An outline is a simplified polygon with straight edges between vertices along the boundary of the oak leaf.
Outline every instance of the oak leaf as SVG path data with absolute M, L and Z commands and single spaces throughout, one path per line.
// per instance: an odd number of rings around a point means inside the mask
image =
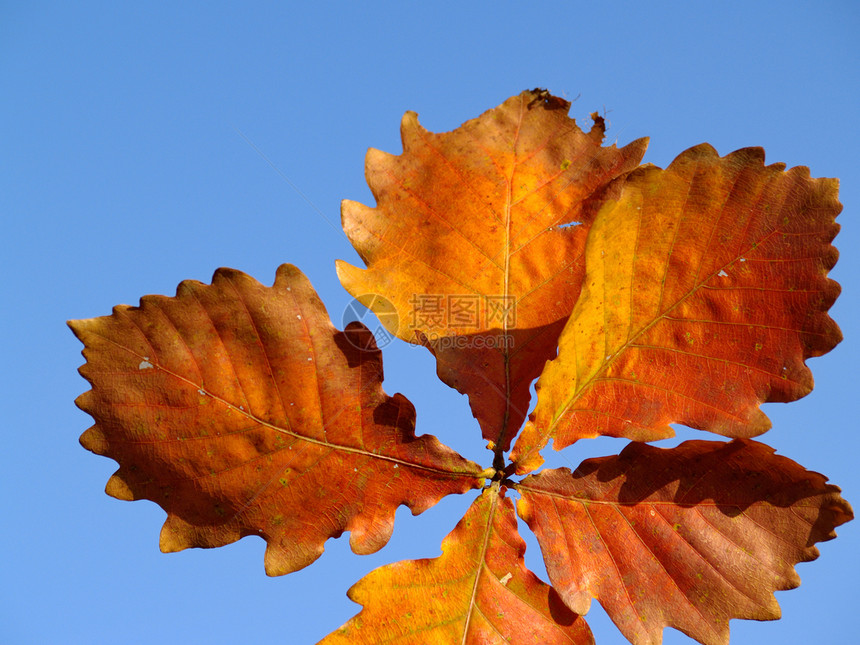
M 271 289 L 236 270 L 218 269 L 210 286 L 189 280 L 179 285 L 176 297 L 144 296 L 139 307 L 119 306 L 109 316 L 68 323 L 85 346 L 86 363 L 79 371 L 93 386 L 75 402 L 97 422 L 80 437 L 84 448 L 119 461 L 120 467 L 107 484 L 107 493 L 122 500 L 151 499 L 168 512 L 159 543 L 163 551 L 224 545 L 247 535 L 259 535 L 268 542 L 264 563 L 270 576 L 304 568 L 322 554 L 324 541 L 350 530 L 350 544 L 356 553 L 371 553 L 382 547 L 391 535 L 396 507 L 404 503 L 417 515 L 444 496 L 482 486 L 486 472 L 428 435 L 414 437 L 415 409 L 400 394 L 390 397 L 383 393 L 381 355 L 369 331 L 357 322 L 342 332 L 336 330 L 306 277 L 294 267 L 283 264 Z
M 632 442 L 617 456 L 585 460 L 573 474 L 567 469 L 548 470 L 526 478 L 516 487 L 522 496 L 516 509 L 538 538 L 552 585 L 573 610 L 585 614 L 594 596 L 633 645 L 659 644 L 663 627 L 671 626 L 707 645 L 727 644 L 730 618 L 772 620 L 781 615 L 772 591 L 796 588 L 800 582 L 793 566 L 819 556 L 815 543 L 835 538 L 834 528 L 854 518 L 851 508 L 821 474 L 810 472 L 761 443 L 739 439 L 728 443 L 691 440 L 669 450 Z
M 342 203 L 343 228 L 368 267 L 366 271 L 338 261 L 338 274 L 345 289 L 374 309 L 391 332 L 405 340 L 426 345 L 436 356 L 438 376 L 447 384 L 466 395 L 487 440 L 502 453 L 521 426 L 529 406 L 529 387 L 546 360 L 555 356 L 558 336 L 576 302 L 583 274 L 583 250 L 587 231 L 607 184 L 638 166 L 648 141 L 642 138 L 622 148 L 600 146 L 604 136 L 604 120 L 595 114 L 593 128 L 585 134 L 567 114 L 570 103 L 536 90 L 524 92 L 449 133 L 430 133 L 419 124 L 415 112 L 406 112 L 401 125 L 403 152 L 399 157 L 370 149 L 366 161 L 366 177 L 378 205 L 374 209 L 348 200 Z
M 672 422 L 733 437 L 746 438 L 764 433 L 771 425 L 758 406 L 763 402 L 796 400 L 812 390 L 812 376 L 804 360 L 827 353 L 842 339 L 838 327 L 826 313 L 840 292 L 839 285 L 825 276 L 838 257 L 831 243 L 839 228 L 834 219 L 840 211 L 836 179 L 811 179 L 805 166 L 785 171 L 785 164 L 764 165 L 764 151 L 748 147 L 721 158 L 705 143 L 680 154 L 666 170 L 646 165 L 625 178 L 619 197 L 605 202 L 589 233 L 586 254 L 587 271 L 581 295 L 560 338 L 558 357 L 546 365 L 538 383 L 538 403 L 510 456 L 523 474 L 543 462 L 537 452 L 551 437 L 557 450 L 582 438 L 608 435 L 647 441 L 673 436 Z
M 564 645 L 592 645 L 594 640 L 584 620 L 565 606 L 553 589 L 538 579 L 524 564 L 525 543 L 518 533 L 513 504 L 497 486 L 485 489 L 442 544 L 443 554 L 438 558 L 398 562 L 372 571 L 349 590 L 348 597 L 364 606 L 360 613 L 322 641 L 320 645 L 392 643 L 402 645 L 418 643 L 455 643 L 463 645 L 488 645 L 496 643 Z

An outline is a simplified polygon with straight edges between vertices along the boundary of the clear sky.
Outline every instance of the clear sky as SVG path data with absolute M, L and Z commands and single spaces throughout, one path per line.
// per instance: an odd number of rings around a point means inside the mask
M 0 2 L 0 212 L 2 216 L 2 387 L 5 424 L 0 487 L 3 515 L 0 537 L 0 642 L 12 645 L 56 643 L 314 643 L 358 612 L 344 592 L 366 572 L 389 561 L 438 556 L 440 542 L 462 515 L 475 493 L 449 498 L 416 519 L 400 508 L 391 544 L 373 556 L 353 556 L 345 538 L 329 541 L 322 559 L 301 572 L 274 579 L 264 576 L 262 540 L 248 537 L 226 548 L 161 555 L 156 547 L 164 513 L 151 502 L 122 503 L 102 493 L 116 463 L 84 451 L 76 440 L 91 422 L 72 402 L 89 385 L 77 374 L 81 347 L 64 320 L 104 315 L 151 292 L 172 295 L 181 279 L 209 280 L 217 266 L 234 266 L 271 285 L 277 265 L 290 261 L 307 274 L 337 323 L 350 298 L 335 279 L 334 259 L 361 262 L 339 229 L 339 203 L 344 197 L 373 204 L 362 174 L 367 147 L 400 153 L 399 122 L 404 110 L 415 110 L 429 130 L 449 130 L 527 88 L 543 87 L 574 100 L 571 115 L 583 121 L 594 110 L 607 113 L 609 141 L 652 137 L 646 160 L 664 167 L 682 150 L 706 140 L 724 154 L 743 146 L 764 146 L 768 161 L 810 166 L 812 175 L 842 178 L 841 260 L 831 275 L 844 286 L 832 313 L 847 338 L 832 354 L 811 361 L 817 390 L 798 403 L 765 406 L 775 426 L 762 440 L 842 487 L 847 500 L 860 504 L 857 419 L 860 328 L 860 167 L 857 160 L 860 83 L 860 10 L 855 2 L 419 2 L 239 3 L 205 2 Z M 855 643 L 860 543 L 860 523 L 843 526 L 817 562 L 797 566 L 803 585 L 777 596 L 785 618 L 773 623 L 732 622 L 733 644 Z M 433 433 L 469 458 L 484 462 L 488 454 L 464 398 L 438 381 L 429 352 L 396 342 L 385 349 L 386 392 L 403 392 L 418 408 L 418 433 Z M 579 442 L 562 456 L 550 454 L 548 466 L 574 466 L 584 457 L 618 452 L 622 441 Z M 626 642 L 594 602 L 588 620 L 602 645 Z M 536 544 L 529 536 L 528 564 L 544 577 Z M 665 643 L 693 642 L 667 629 Z

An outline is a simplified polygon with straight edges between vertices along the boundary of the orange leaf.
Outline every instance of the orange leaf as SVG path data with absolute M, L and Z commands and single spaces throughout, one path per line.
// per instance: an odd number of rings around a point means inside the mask
M 485 490 L 442 544 L 443 555 L 438 558 L 399 562 L 376 569 L 353 586 L 347 593 L 352 600 L 364 606 L 360 613 L 323 640 L 319 645 L 355 644 L 457 643 L 463 645 L 489 645 L 493 643 L 591 645 L 595 642 L 585 621 L 565 607 L 554 590 L 538 579 L 524 564 L 525 545 L 518 531 L 512 502 L 493 487 Z
M 470 404 L 486 438 L 504 451 L 524 420 L 529 404 L 529 387 L 547 360 L 556 355 L 558 336 L 577 299 L 583 275 L 583 250 L 587 230 L 607 183 L 637 167 L 648 142 L 641 138 L 622 149 L 602 146 L 604 120 L 592 114 L 595 126 L 584 134 L 567 115 L 570 103 L 537 90 L 521 93 L 450 133 L 432 134 L 419 125 L 416 113 L 406 112 L 401 127 L 404 152 L 399 157 L 370 149 L 366 161 L 366 177 L 378 204 L 375 208 L 344 200 L 342 211 L 343 228 L 368 267 L 365 271 L 339 261 L 338 274 L 345 288 L 377 313 L 385 327 L 406 341 L 424 344 L 436 355 L 438 375 L 445 383 L 470 396 Z
M 812 390 L 812 378 L 804 360 L 830 351 L 842 337 L 827 311 L 839 293 L 839 286 L 825 276 L 838 257 L 830 243 L 839 228 L 834 219 L 840 210 L 835 179 L 810 179 L 808 168 L 798 167 L 785 172 L 783 164 L 764 166 L 764 152 L 756 148 L 742 149 L 722 158 L 707 144 L 683 152 L 665 171 L 648 165 L 628 175 L 619 198 L 604 205 L 589 233 L 586 262 L 587 272 L 581 296 L 561 336 L 558 358 L 547 365 L 538 383 L 538 404 L 510 457 L 520 463 L 518 472 L 527 472 L 543 462 L 536 452 L 552 437 L 557 450 L 581 438 L 607 435 L 649 441 L 674 435 L 668 424 L 675 422 L 733 437 L 752 437 L 767 431 L 771 423 L 758 407 L 764 401 L 794 401 Z
M 381 357 L 368 330 L 359 323 L 337 332 L 308 280 L 294 266 L 283 265 L 269 289 L 239 271 L 219 268 L 210 287 L 190 280 L 179 284 L 176 297 L 145 296 L 138 307 L 118 306 L 110 316 L 68 323 L 85 346 L 86 364 L 79 370 L 94 388 L 79 397 L 76 404 L 97 422 L 80 437 L 83 447 L 119 461 L 120 468 L 108 482 L 107 493 L 122 500 L 151 499 L 168 511 L 160 542 L 162 551 L 225 545 L 247 535 L 259 535 L 268 542 L 264 564 L 269 575 L 284 574 L 305 567 L 321 555 L 325 539 L 351 531 L 350 542 L 355 553 L 371 553 L 382 547 L 391 535 L 396 507 L 404 503 L 417 515 L 444 496 L 482 486 L 485 472 L 427 435 L 414 437 L 414 407 L 399 394 L 389 398 L 383 391 Z
M 633 443 L 618 456 L 586 460 L 574 473 L 562 468 L 527 477 L 519 486 L 518 512 L 537 535 L 552 584 L 572 610 L 585 614 L 593 597 L 598 599 L 617 626 L 634 645 L 659 644 L 663 627 L 671 626 L 707 645 L 728 644 L 730 618 L 772 620 L 781 615 L 772 591 L 791 589 L 800 584 L 793 564 L 813 560 L 819 555 L 814 543 L 835 538 L 834 528 L 853 518 L 852 509 L 824 477 L 774 453 L 773 449 L 754 441 L 738 440 L 727 443 L 690 440 L 671 450 Z

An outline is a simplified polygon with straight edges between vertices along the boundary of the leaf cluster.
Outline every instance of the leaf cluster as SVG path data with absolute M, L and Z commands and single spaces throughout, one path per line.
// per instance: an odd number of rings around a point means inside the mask
M 96 422 L 80 437 L 84 448 L 119 462 L 106 493 L 123 500 L 152 499 L 168 512 L 159 540 L 162 551 L 221 546 L 253 534 L 266 540 L 265 572 L 278 576 L 306 567 L 320 557 L 326 540 L 348 531 L 354 553 L 379 551 L 390 538 L 399 504 L 419 514 L 447 495 L 482 490 L 433 559 L 398 562 L 374 570 L 348 591 L 363 610 L 320 643 L 594 643 L 584 617 L 594 597 L 635 645 L 659 643 L 668 625 L 707 645 L 728 643 L 730 618 L 778 619 L 774 593 L 800 584 L 793 565 L 817 558 L 816 542 L 835 538 L 834 529 L 854 516 L 836 486 L 753 439 L 771 427 L 761 403 L 797 400 L 813 388 L 806 359 L 828 353 L 842 338 L 828 311 L 840 289 L 827 275 L 836 260 L 837 181 L 811 178 L 808 169 L 765 164 L 763 150 L 749 147 L 721 157 L 707 144 L 682 152 L 666 170 L 641 162 L 647 142 L 604 146 L 604 121 L 595 113 L 586 133 L 568 115 L 569 103 L 542 90 L 526 91 L 449 133 L 428 133 L 411 112 L 402 119 L 403 154 L 367 153 L 366 176 L 377 205 L 343 202 L 342 226 L 366 266 L 336 265 L 341 284 L 383 325 L 375 335 L 357 321 L 338 331 L 306 277 L 294 266 L 282 265 L 271 288 L 236 270 L 218 269 L 210 285 L 183 281 L 174 297 L 144 296 L 138 307 L 117 306 L 110 316 L 69 322 L 85 349 L 81 373 L 93 386 L 76 401 Z M 432 351 L 440 380 L 466 395 L 490 452 L 485 467 L 463 457 L 431 435 L 415 436 L 415 409 L 404 396 L 385 394 L 379 338 L 395 337 Z M 587 460 L 576 469 L 539 470 L 548 442 L 557 450 L 600 435 L 632 440 L 619 455 Z M 537 536 L 551 585 L 526 568 L 517 514 Z M 688 441 L 668 450 L 647 444 L 673 435 L 672 423 L 718 434 L 731 441 Z M 535 378 L 538 402 L 527 416 Z

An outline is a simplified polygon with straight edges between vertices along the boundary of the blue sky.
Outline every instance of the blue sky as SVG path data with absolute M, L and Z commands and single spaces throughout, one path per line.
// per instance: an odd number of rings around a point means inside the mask
M 527 88 L 541 87 L 574 100 L 571 115 L 583 121 L 594 109 L 607 114 L 609 141 L 652 137 L 645 160 L 664 167 L 682 150 L 707 140 L 723 155 L 742 146 L 761 145 L 770 161 L 809 166 L 813 176 L 841 177 L 842 232 L 835 242 L 843 255 L 831 275 L 844 286 L 832 313 L 847 338 L 831 355 L 810 361 L 817 389 L 798 403 L 765 406 L 775 426 L 762 440 L 842 487 L 847 500 L 860 503 L 857 373 L 860 337 L 860 256 L 858 135 L 860 10 L 854 2 L 424 3 L 403 1 L 367 3 L 200 3 L 56 2 L 0 3 L 0 193 L 2 237 L 4 450 L 0 479 L 3 512 L 0 641 L 11 645 L 53 643 L 315 642 L 357 613 L 344 592 L 367 571 L 391 561 L 439 555 L 439 543 L 465 511 L 474 494 L 449 498 L 416 519 L 401 508 L 390 545 L 371 557 L 351 555 L 346 539 L 329 541 L 322 559 L 301 572 L 270 580 L 262 570 L 263 542 L 249 537 L 226 548 L 161 555 L 156 545 L 164 513 L 151 502 L 120 503 L 101 492 L 116 464 L 82 450 L 76 440 L 91 420 L 71 403 L 88 385 L 76 373 L 81 349 L 63 321 L 95 316 L 149 293 L 173 294 L 178 281 L 191 278 L 208 282 L 217 266 L 237 267 L 269 285 L 280 263 L 295 263 L 308 275 L 337 323 L 350 299 L 335 277 L 334 259 L 361 262 L 338 227 L 341 198 L 373 203 L 363 177 L 363 158 L 368 146 L 399 154 L 399 122 L 404 110 L 415 110 L 429 130 L 449 130 Z M 733 643 L 847 643 L 856 640 L 856 580 L 860 573 L 860 524 L 850 523 L 813 564 L 800 564 L 801 588 L 777 595 L 785 618 L 773 623 L 732 622 Z M 489 461 L 465 398 L 438 382 L 429 352 L 397 342 L 385 348 L 386 392 L 403 392 L 418 408 L 418 433 L 432 433 L 471 459 Z M 605 438 L 548 457 L 548 466 L 574 466 L 584 457 L 618 452 L 624 443 Z M 626 642 L 594 603 L 588 620 L 603 645 Z M 527 562 L 543 576 L 536 544 L 529 536 Z M 693 642 L 667 629 L 665 643 Z

